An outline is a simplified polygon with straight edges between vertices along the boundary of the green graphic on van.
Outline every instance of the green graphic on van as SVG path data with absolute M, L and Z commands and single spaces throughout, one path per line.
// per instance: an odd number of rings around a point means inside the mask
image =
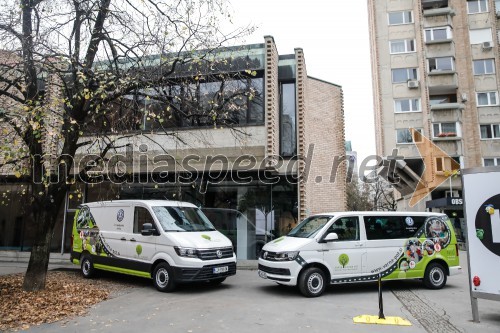
M 136 248 L 136 253 L 139 255 L 141 255 L 142 251 L 142 247 L 141 245 L 137 245 Z
M 484 236 L 484 229 L 476 229 L 476 235 L 479 240 L 483 240 Z
M 349 260 L 349 256 L 346 254 L 341 254 L 338 259 L 338 261 L 342 266 L 344 269 L 347 264 L 348 264 Z
M 283 238 L 285 237 L 281 237 L 277 239 L 272 243 L 277 243 L 285 239 Z
M 210 241 L 211 239 L 211 237 L 207 235 L 204 234 L 200 236 L 205 239 Z

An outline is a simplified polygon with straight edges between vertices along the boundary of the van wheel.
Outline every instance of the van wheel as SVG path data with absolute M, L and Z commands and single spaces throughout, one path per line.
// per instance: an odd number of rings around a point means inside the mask
M 95 269 L 93 265 L 92 259 L 89 256 L 85 255 L 81 257 L 81 271 L 84 278 L 90 278 L 94 276 L 95 274 Z
M 424 284 L 427 288 L 432 289 L 442 289 L 445 285 L 447 280 L 447 276 L 445 268 L 441 264 L 437 263 L 432 263 L 427 266 L 424 277 Z
M 306 269 L 299 277 L 299 288 L 302 294 L 307 297 L 317 297 L 321 295 L 324 291 L 326 286 L 325 283 L 325 276 L 324 272 L 320 269 L 315 267 L 311 267 Z
M 157 290 L 164 292 L 168 292 L 172 291 L 175 287 L 173 272 L 172 268 L 166 263 L 159 263 L 155 268 L 153 274 L 153 281 L 155 286 Z

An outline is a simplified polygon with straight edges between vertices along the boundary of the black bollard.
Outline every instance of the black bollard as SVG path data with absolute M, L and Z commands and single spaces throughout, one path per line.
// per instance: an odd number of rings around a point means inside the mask
M 382 291 L 381 274 L 379 274 L 378 282 L 379 304 L 379 319 L 385 319 L 385 317 L 383 311 L 383 304 Z

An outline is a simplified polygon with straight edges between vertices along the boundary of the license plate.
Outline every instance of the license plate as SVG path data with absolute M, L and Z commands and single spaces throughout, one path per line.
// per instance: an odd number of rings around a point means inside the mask
M 261 278 L 267 279 L 267 273 L 259 270 L 258 273 Z
M 228 266 L 223 266 L 221 267 L 215 267 L 213 268 L 213 272 L 214 274 L 218 274 L 228 272 L 229 269 Z

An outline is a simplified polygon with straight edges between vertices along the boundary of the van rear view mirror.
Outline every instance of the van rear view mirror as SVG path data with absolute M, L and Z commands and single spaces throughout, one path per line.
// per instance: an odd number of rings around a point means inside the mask
M 338 240 L 338 236 L 337 233 L 333 232 L 329 233 L 324 239 L 325 242 L 331 242 L 337 240 Z
M 141 234 L 144 236 L 149 236 L 154 234 L 155 230 L 153 227 L 154 226 L 150 223 L 144 223 L 143 225 L 143 229 L 141 230 Z

